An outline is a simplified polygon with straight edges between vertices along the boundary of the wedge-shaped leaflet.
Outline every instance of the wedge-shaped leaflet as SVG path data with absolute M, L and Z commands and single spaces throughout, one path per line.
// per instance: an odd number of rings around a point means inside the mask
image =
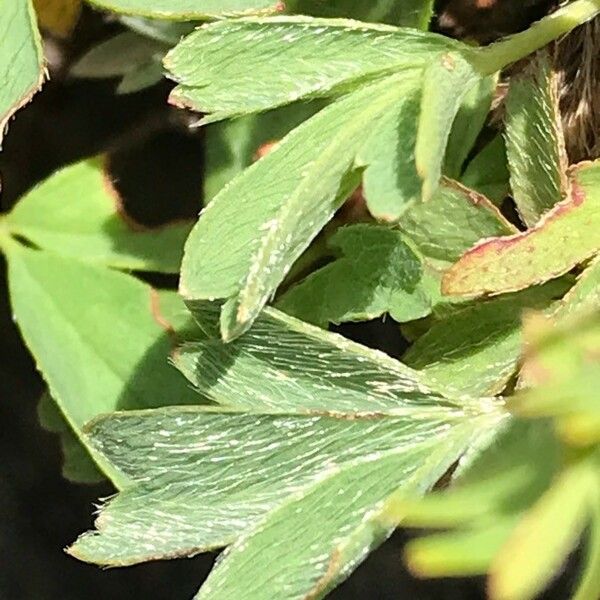
M 432 311 L 432 295 L 437 299 L 436 280 L 428 270 L 408 239 L 399 231 L 383 227 L 363 224 L 340 229 L 330 240 L 330 247 L 337 248 L 341 257 L 315 272 L 285 294 L 277 305 L 280 309 L 305 321 L 324 326 L 331 322 L 335 323 L 373 319 L 387 313 L 398 322 L 412 321 L 424 317 Z
M 42 86 L 45 74 L 43 56 L 40 37 L 37 27 L 36 16 L 30 0 L 7 0 L 2 3 L 0 11 L 0 79 L 2 83 L 0 87 L 0 144 L 9 119 L 16 111 L 30 101 L 32 97 Z
M 274 17 L 266 19 L 250 18 L 219 22 L 202 27 L 189 36 L 166 56 L 165 65 L 179 84 L 171 95 L 172 102 L 210 115 L 203 122 L 222 119 L 226 117 L 264 111 L 296 100 L 337 94 L 377 78 L 381 78 L 406 69 L 423 68 L 439 53 L 464 47 L 446 38 L 430 33 L 341 19 L 317 19 L 309 17 Z
M 124 211 L 118 193 L 113 187 L 100 159 L 84 160 L 57 172 L 26 195 L 6 218 L 5 223 L 11 233 L 24 237 L 38 246 L 57 254 L 74 257 L 94 263 L 131 269 L 176 273 L 179 269 L 185 240 L 192 225 L 187 223 L 172 224 L 156 229 L 146 229 L 133 222 Z
M 239 598 L 243 600 L 266 600 L 275 596 L 284 588 L 289 599 L 321 598 L 350 574 L 366 555 L 390 535 L 397 522 L 388 518 L 384 509 L 386 500 L 392 493 L 414 497 L 427 491 L 460 453 L 472 432 L 468 426 L 451 428 L 435 441 L 424 442 L 420 447 L 397 449 L 396 455 L 384 453 L 330 474 L 303 494 L 297 494 L 281 507 L 270 514 L 249 534 L 241 538 L 229 549 L 207 580 L 197 596 L 198 600 Z M 287 551 L 291 545 L 295 551 Z
M 517 229 L 505 219 L 494 205 L 478 193 L 446 178 L 430 201 L 415 204 L 403 215 L 399 227 L 417 246 L 422 255 L 433 263 L 445 268 L 450 263 L 455 261 L 472 245 L 483 238 L 499 236 L 506 236 L 516 233 Z
M 450 407 L 456 404 L 429 387 L 422 375 L 384 354 L 288 316 L 274 309 L 266 308 L 246 335 L 227 345 L 209 336 L 200 341 L 187 343 L 174 354 L 175 364 L 202 394 L 222 405 L 241 410 L 258 410 L 272 412 L 310 411 L 406 413 L 417 408 L 423 412 L 436 412 L 441 405 Z M 208 331 L 214 330 L 215 309 L 205 303 L 194 303 L 189 306 L 201 329 Z
M 547 308 L 553 301 L 564 293 L 565 286 L 557 282 L 538 289 L 532 289 L 503 298 L 470 305 L 452 313 L 446 318 L 436 323 L 421 337 L 416 341 L 403 358 L 404 362 L 438 384 L 443 389 L 456 394 L 460 393 L 472 395 L 494 395 L 502 392 L 511 377 L 515 374 L 523 343 L 522 318 L 525 311 L 534 309 L 539 310 Z
M 145 0 L 87 0 L 92 4 L 100 8 L 114 12 L 131 15 L 136 15 L 159 19 L 188 20 L 252 14 L 279 12 L 283 4 L 277 0 L 153 0 L 149 2 Z
M 352 174 L 356 154 L 363 143 L 365 127 L 373 127 L 406 91 L 412 90 L 419 82 L 419 70 L 410 70 L 362 89 L 332 104 L 294 130 L 270 152 L 223 189 L 204 211 L 187 241 L 182 268 L 180 290 L 184 297 L 194 299 L 229 299 L 222 313 L 222 336 L 229 341 L 245 331 L 274 292 L 291 266 L 331 217 L 357 182 L 355 178 L 347 179 Z
M 512 78 L 506 102 L 506 146 L 511 175 L 510 179 L 514 199 L 521 217 L 528 227 L 534 226 L 542 215 L 563 199 L 567 193 L 567 161 L 558 102 L 558 86 L 555 72 L 552 70 L 550 57 L 546 51 L 541 51 L 532 60 L 524 72 Z
M 482 241 L 466 253 L 445 275 L 443 289 L 447 294 L 473 297 L 517 291 L 533 285 L 539 284 L 561 275 L 600 251 L 600 161 L 592 163 L 585 163 L 575 169 L 571 175 L 569 196 L 544 215 L 534 228 L 513 236 Z
M 24 338 L 48 384 L 51 394 L 73 429 L 83 442 L 87 441 L 81 430 L 84 424 L 97 415 L 115 410 L 162 406 L 175 398 L 178 403 L 202 403 L 202 398 L 189 389 L 184 380 L 166 361 L 173 343 L 168 321 L 161 315 L 161 297 L 148 286 L 127 275 L 74 260 L 22 247 L 13 242 L 8 248 L 10 294 L 13 311 Z M 93 455 L 104 471 L 118 485 L 122 485 L 126 479 L 99 455 Z M 164 305 L 172 308 L 174 303 L 171 297 Z
M 180 408 L 120 414 L 100 419 L 89 430 L 95 449 L 125 473 L 136 483 L 104 506 L 97 523 L 98 532 L 83 535 L 70 551 L 79 558 L 100 564 L 123 565 L 162 557 L 185 556 L 229 544 L 276 507 L 285 503 L 295 494 L 301 497 L 321 482 L 358 463 L 385 457 L 396 465 L 396 477 L 385 484 L 387 494 L 420 467 L 422 459 L 436 444 L 451 441 L 456 444 L 455 454 L 462 451 L 473 429 L 461 412 L 440 407 L 436 415 L 420 416 L 417 409 L 402 417 L 354 413 L 277 415 L 253 413 L 244 414 Z M 424 486 L 429 487 L 453 460 L 439 454 L 430 464 L 435 473 L 432 480 L 427 477 Z M 353 479 L 360 490 L 364 483 Z
M 485 573 L 503 545 L 510 537 L 521 514 L 534 504 L 551 485 L 562 461 L 560 448 L 548 423 L 537 422 L 529 423 L 509 420 L 500 434 L 481 452 L 454 486 L 446 491 L 434 493 L 419 501 L 401 502 L 395 510 L 406 516 L 406 523 L 420 527 L 457 528 L 451 531 L 430 536 L 412 541 L 407 548 L 407 560 L 412 571 L 424 576 L 461 576 Z

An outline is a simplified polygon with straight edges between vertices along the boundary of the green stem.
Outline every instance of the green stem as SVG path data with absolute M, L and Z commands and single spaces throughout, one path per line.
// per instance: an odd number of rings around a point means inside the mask
M 529 29 L 476 51 L 475 60 L 482 72 L 486 74 L 491 74 L 501 70 L 512 63 L 516 62 L 564 35 L 593 18 L 600 13 L 600 0 L 576 0 L 576 1 L 560 9 L 531 26 Z

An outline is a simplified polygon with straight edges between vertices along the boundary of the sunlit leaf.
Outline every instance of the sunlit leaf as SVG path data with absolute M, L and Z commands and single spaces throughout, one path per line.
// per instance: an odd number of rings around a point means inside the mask
M 45 77 L 45 72 L 40 35 L 37 28 L 36 16 L 30 0 L 3 0 L 0 12 L 0 82 L 0 144 L 9 121 L 15 112 L 29 102 L 34 94 L 41 88 Z
M 40 247 L 60 255 L 73 257 L 95 263 L 123 268 L 174 273 L 178 271 L 183 251 L 184 242 L 192 224 L 184 223 L 169 224 L 155 229 L 146 228 L 134 222 L 125 211 L 120 197 L 114 188 L 101 158 L 83 161 L 62 169 L 37 186 L 20 200 L 4 221 L 9 231 L 25 238 Z
M 443 288 L 447 294 L 471 297 L 517 291 L 560 276 L 600 251 L 600 162 L 582 164 L 571 173 L 569 197 L 550 210 L 536 226 L 524 232 L 508 237 L 484 240 L 473 247 L 446 273 Z
M 266 110 L 302 99 L 338 94 L 406 69 L 424 68 L 438 53 L 462 46 L 444 37 L 412 30 L 346 20 L 329 20 L 306 17 L 274 17 L 269 19 L 249 18 L 218 22 L 201 28 L 183 40 L 165 59 L 165 65 L 179 84 L 170 97 L 172 102 L 210 115 L 204 118 L 204 122 Z M 289 76 L 281 77 L 282 71 Z
M 115 410 L 162 406 L 176 398 L 178 403 L 202 403 L 202 398 L 189 389 L 184 380 L 166 361 L 175 340 L 167 318 L 162 315 L 160 296 L 148 286 L 127 275 L 74 260 L 24 248 L 12 242 L 8 252 L 10 293 L 13 312 L 26 343 L 44 376 L 52 396 L 72 428 L 82 441 L 87 442 L 82 426 L 95 416 Z M 108 476 L 119 486 L 127 480 L 99 455 L 93 455 L 95 459 Z M 170 300 L 166 306 L 174 307 Z

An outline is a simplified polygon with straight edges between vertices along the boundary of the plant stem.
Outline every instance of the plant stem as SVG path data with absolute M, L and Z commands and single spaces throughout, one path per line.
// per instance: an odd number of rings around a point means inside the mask
M 576 0 L 576 1 L 560 9 L 536 23 L 525 31 L 512 36 L 476 51 L 475 60 L 482 72 L 486 74 L 492 74 L 521 59 L 571 31 L 578 26 L 590 20 L 600 13 L 600 0 Z

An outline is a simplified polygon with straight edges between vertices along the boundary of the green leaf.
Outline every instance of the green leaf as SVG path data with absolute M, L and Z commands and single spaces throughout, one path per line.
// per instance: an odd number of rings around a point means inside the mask
M 489 446 L 482 451 L 461 475 L 454 487 L 445 491 L 435 492 L 420 500 L 406 500 L 395 507 L 399 514 L 405 514 L 405 524 L 441 528 L 456 527 L 452 531 L 413 541 L 408 544 L 406 551 L 407 561 L 412 570 L 422 576 L 473 575 L 485 573 L 493 562 L 503 544 L 509 539 L 521 515 L 530 507 L 550 488 L 563 460 L 560 448 L 549 424 L 544 422 L 525 422 L 506 419 L 499 434 L 492 438 Z
M 314 114 L 321 106 L 316 102 L 310 103 L 297 103 L 264 113 L 239 118 L 234 120 L 214 123 L 206 127 L 204 133 L 206 142 L 205 157 L 204 199 L 206 204 L 212 200 L 225 185 L 259 158 L 264 145 L 276 143 L 292 130 Z
M 324 327 L 331 322 L 336 323 L 374 319 L 388 312 L 397 322 L 416 320 L 430 314 L 432 306 L 432 291 L 435 296 L 436 281 L 423 265 L 421 259 L 404 236 L 398 231 L 386 228 L 363 224 L 340 229 L 331 239 L 329 245 L 339 251 L 340 257 L 312 274 L 303 281 L 289 290 L 277 304 L 280 309 L 301 319 Z
M 45 70 L 40 35 L 37 28 L 36 16 L 30 0 L 4 0 L 0 9 L 0 79 L 3 83 L 0 87 L 0 144 L 10 119 L 17 110 L 29 102 L 34 94 L 41 88 L 46 75 Z
M 573 595 L 573 600 L 586 600 L 592 597 L 600 587 L 600 481 L 597 480 L 595 492 L 595 497 L 593 496 L 591 502 L 592 516 L 591 523 L 584 550 L 584 554 L 582 564 L 582 573 Z
M 472 297 L 517 291 L 556 278 L 599 252 L 600 248 L 600 162 L 581 164 L 571 175 L 569 197 L 550 210 L 536 226 L 523 233 L 508 237 L 483 240 L 466 253 L 445 275 L 443 289 L 446 294 Z
M 206 122 L 267 110 L 302 99 L 335 95 L 407 69 L 422 69 L 439 53 L 452 48 L 464 48 L 460 44 L 438 35 L 411 30 L 339 19 L 316 19 L 309 17 L 275 17 L 271 18 L 249 18 L 219 22 L 202 27 L 186 38 L 166 56 L 165 65 L 179 84 L 171 94 L 171 102 L 209 115 L 202 120 Z
M 421 100 L 421 107 L 418 125 L 418 132 L 415 149 L 415 161 L 418 172 L 422 180 L 422 200 L 429 201 L 437 189 L 442 173 L 446 148 L 455 119 L 461 108 L 466 97 L 475 92 L 471 91 L 474 86 L 481 85 L 481 76 L 474 66 L 458 52 L 448 52 L 431 58 L 424 73 Z
M 38 418 L 43 428 L 50 432 L 57 434 L 60 440 L 63 460 L 62 469 L 62 474 L 65 479 L 78 483 L 92 484 L 103 481 L 104 477 L 86 448 L 80 441 L 52 398 L 46 391 L 41 397 L 38 404 Z
M 421 180 L 417 172 L 414 155 L 420 106 L 420 89 L 416 88 L 398 100 L 385 117 L 369 133 L 364 146 L 358 154 L 357 163 L 365 167 L 363 179 L 363 193 L 370 213 L 379 221 L 391 223 L 398 221 L 405 210 L 421 198 Z
M 406 416 L 385 418 L 355 413 L 348 415 L 321 414 L 285 415 L 223 413 L 197 408 L 170 408 L 162 410 L 120 413 L 97 420 L 88 431 L 95 448 L 136 483 L 105 505 L 97 522 L 98 532 L 83 535 L 71 549 L 71 553 L 84 560 L 102 564 L 121 565 L 164 557 L 186 556 L 230 543 L 261 521 L 265 514 L 288 502 L 291 496 L 302 497 L 322 482 L 351 466 L 385 457 L 395 464 L 395 479 L 382 483 L 387 494 L 419 468 L 421 454 L 432 452 L 433 440 L 451 443 L 459 453 L 468 441 L 472 429 L 459 414 L 441 407 L 436 415 L 425 416 L 416 409 Z M 452 460 L 440 453 L 429 463 L 436 475 L 423 486 L 430 486 Z M 313 519 L 323 526 L 320 517 Z
M 498 205 L 510 194 L 509 173 L 508 169 L 505 143 L 502 136 L 498 134 L 469 162 L 460 180 L 462 184 L 482 194 Z
M 174 363 L 202 394 L 222 405 L 239 410 L 261 410 L 270 412 L 311 411 L 403 413 L 416 407 L 423 414 L 429 411 L 437 412 L 440 406 L 461 406 L 454 401 L 448 400 L 428 385 L 425 377 L 388 356 L 288 316 L 274 309 L 266 308 L 246 335 L 228 344 L 207 335 L 205 339 L 183 345 L 174 355 Z M 214 332 L 218 309 L 205 303 L 189 303 L 192 313 L 202 331 Z
M 441 389 L 450 390 L 456 394 L 463 393 L 473 396 L 482 395 L 494 395 L 500 393 L 515 373 L 521 353 L 523 340 L 521 319 L 524 311 L 547 308 L 557 296 L 561 295 L 563 286 L 559 284 L 529 290 L 496 300 L 474 304 L 453 312 L 445 319 L 436 323 L 414 343 L 403 358 L 404 362 L 438 384 Z
M 102 159 L 92 159 L 73 164 L 55 173 L 28 193 L 4 220 L 10 232 L 23 237 L 40 247 L 60 255 L 73 257 L 93 263 L 123 268 L 174 273 L 178 271 L 182 255 L 183 245 L 191 226 L 187 223 L 167 225 L 156 229 L 147 229 L 133 222 L 125 213 L 120 199 L 103 167 Z
M 600 313 L 596 310 L 562 318 L 557 324 L 539 317 L 530 319 L 526 322 L 527 350 L 520 383 L 529 387 L 513 399 L 511 404 L 516 413 L 530 417 L 543 416 L 556 417 L 558 430 L 562 438 L 568 443 L 579 446 L 595 445 L 600 439 L 600 405 L 598 401 L 597 390 L 600 383 L 600 361 L 596 353 L 600 345 Z
M 467 428 L 451 428 L 433 444 L 425 442 L 419 447 L 397 449 L 396 456 L 383 454 L 344 469 L 330 471 L 329 475 L 305 493 L 292 496 L 287 503 L 271 513 L 253 531 L 239 539 L 226 553 L 204 584 L 196 598 L 214 600 L 236 598 L 243 600 L 269 600 L 285 589 L 286 599 L 322 598 L 337 584 L 348 576 L 370 551 L 389 536 L 396 524 L 381 516 L 385 500 L 394 492 L 413 496 L 424 493 L 450 465 L 453 458 L 457 458 L 468 439 Z
M 595 495 L 598 482 L 597 467 L 590 460 L 566 469 L 519 523 L 494 560 L 491 567 L 489 586 L 491 598 L 499 600 L 510 600 L 514 599 L 533 600 L 547 585 L 575 547 L 590 517 L 590 504 Z
M 363 142 L 365 127 L 374 126 L 405 91 L 414 88 L 419 78 L 419 71 L 406 71 L 402 75 L 368 86 L 333 103 L 294 130 L 269 153 L 223 189 L 205 210 L 187 241 L 182 267 L 180 290 L 184 297 L 192 299 L 229 299 L 222 314 L 222 335 L 225 340 L 230 340 L 246 331 L 291 267 L 340 205 L 357 182 L 346 178 L 353 172 L 355 157 Z
M 328 0 L 324 2 L 320 0 L 293 0 L 285 2 L 287 12 L 326 18 L 339 17 L 353 18 L 360 21 L 375 22 L 381 22 L 404 27 L 411 27 L 426 30 L 432 17 L 433 9 L 433 0 L 427 0 L 378 0 L 371 2 L 358 3 L 354 0 Z
M 169 47 L 161 42 L 145 37 L 133 32 L 124 32 L 110 38 L 94 46 L 75 62 L 69 71 L 72 76 L 82 78 L 105 78 L 122 77 L 136 70 L 139 66 L 147 63 L 157 56 L 160 61 Z
M 552 315 L 556 319 L 560 320 L 579 313 L 579 314 L 596 309 L 600 309 L 600 257 L 593 260 L 589 265 L 579 276 L 576 283 L 571 289 L 557 305 Z
M 506 101 L 506 143 L 513 197 L 519 213 L 527 226 L 534 226 L 543 215 L 567 195 L 568 184 L 566 175 L 567 161 L 558 102 L 558 85 L 556 72 L 552 68 L 550 57 L 545 50 L 535 56 L 524 71 L 511 79 L 509 91 Z
M 282 3 L 276 0 L 153 0 L 149 2 L 145 0 L 88 0 L 92 5 L 105 10 L 124 14 L 142 16 L 158 19 L 187 20 L 237 16 L 247 14 L 265 14 L 280 11 L 282 7 Z
M 474 146 L 488 117 L 497 84 L 497 76 L 489 76 L 478 80 L 463 98 L 460 107 L 453 124 L 446 150 L 444 168 L 444 174 L 451 178 L 459 179 L 461 175 L 463 166 Z
M 22 334 L 62 413 L 81 440 L 87 445 L 87 437 L 82 432 L 83 425 L 95 416 L 116 410 L 161 406 L 175 398 L 178 403 L 199 403 L 203 400 L 187 386 L 184 379 L 166 362 L 173 343 L 173 333 L 167 320 L 160 312 L 160 296 L 148 286 L 127 275 L 74 260 L 22 247 L 13 242 L 8 246 L 9 282 L 13 312 Z M 92 453 L 93 458 L 117 486 L 122 486 L 127 480 L 99 455 Z
M 517 231 L 485 197 L 451 180 L 444 180 L 431 200 L 413 205 L 403 216 L 399 227 L 417 246 L 419 251 L 434 264 L 444 268 L 457 259 L 475 243 L 483 238 L 513 234 Z

